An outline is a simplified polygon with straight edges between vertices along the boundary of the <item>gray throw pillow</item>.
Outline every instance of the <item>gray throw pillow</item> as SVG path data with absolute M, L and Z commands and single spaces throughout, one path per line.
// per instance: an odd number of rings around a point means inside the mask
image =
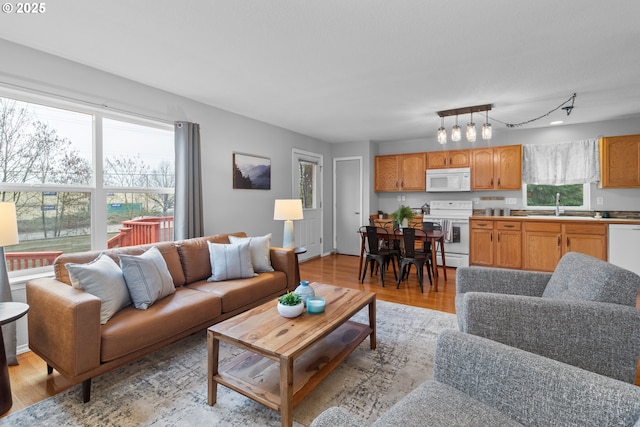
M 258 273 L 263 272 L 273 272 L 274 270 L 271 263 L 270 256 L 270 242 L 272 235 L 270 233 L 264 236 L 252 237 L 239 237 L 231 235 L 228 237 L 231 244 L 244 242 L 248 241 L 250 250 L 251 259 L 254 271 Z
M 130 296 L 126 286 L 122 271 L 115 261 L 102 252 L 95 260 L 85 264 L 70 263 L 64 264 L 67 270 L 73 287 L 79 289 L 83 290 L 101 299 L 101 324 L 105 324 L 117 311 L 131 304 Z
M 119 254 L 120 261 L 125 281 L 134 305 L 138 309 L 145 310 L 155 302 L 175 292 L 175 288 L 172 278 L 165 261 L 159 250 L 154 246 L 139 256 L 131 255 Z
M 256 274 L 252 266 L 249 245 L 249 241 L 235 244 L 219 244 L 208 242 L 212 272 L 212 276 L 207 281 L 221 281 L 233 279 L 254 277 Z

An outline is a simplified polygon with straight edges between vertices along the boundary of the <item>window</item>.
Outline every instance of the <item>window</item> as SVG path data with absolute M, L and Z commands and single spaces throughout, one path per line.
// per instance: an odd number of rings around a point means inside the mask
M 316 177 L 317 163 L 304 160 L 299 160 L 299 194 L 303 205 L 303 209 L 316 209 Z
M 113 118 L 79 107 L 73 110 L 8 98 L 0 96 L 0 201 L 15 202 L 20 243 L 6 248 L 7 264 L 12 276 L 47 269 L 59 253 L 173 240 L 174 175 L 174 135 L 172 125 L 143 121 L 133 118 Z
M 523 184 L 523 199 L 525 202 L 525 208 L 542 209 L 555 209 L 556 203 L 556 194 L 560 193 L 560 205 L 562 209 L 585 210 L 590 209 L 590 184 L 552 185 Z

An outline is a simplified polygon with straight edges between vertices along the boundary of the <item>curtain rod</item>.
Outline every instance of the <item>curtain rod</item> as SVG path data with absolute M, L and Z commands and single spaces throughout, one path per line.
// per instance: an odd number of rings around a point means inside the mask
M 173 124 L 176 122 L 148 115 L 114 107 L 111 107 L 104 103 L 99 103 L 78 99 L 73 97 L 50 92 L 44 90 L 27 87 L 17 84 L 4 81 L 0 81 L 0 84 L 11 88 L 20 90 L 43 96 L 52 97 L 62 101 L 77 103 L 96 109 L 101 109 L 117 113 L 131 115 L 141 118 L 153 121 L 160 122 L 167 124 Z

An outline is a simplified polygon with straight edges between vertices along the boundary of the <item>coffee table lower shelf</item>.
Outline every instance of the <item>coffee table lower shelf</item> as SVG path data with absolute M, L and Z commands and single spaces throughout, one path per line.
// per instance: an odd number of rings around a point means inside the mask
M 259 354 L 249 349 L 222 366 L 212 377 L 215 383 L 223 385 L 252 399 L 274 410 L 281 412 L 282 400 L 282 390 L 292 378 L 292 405 L 296 406 L 369 336 L 373 333 L 373 329 L 368 325 L 351 321 L 347 321 L 325 337 L 311 346 L 293 361 L 293 369 L 292 376 L 282 372 L 280 364 L 289 362 L 276 357 L 264 354 Z M 245 348 L 239 342 L 226 340 L 222 335 L 214 338 Z

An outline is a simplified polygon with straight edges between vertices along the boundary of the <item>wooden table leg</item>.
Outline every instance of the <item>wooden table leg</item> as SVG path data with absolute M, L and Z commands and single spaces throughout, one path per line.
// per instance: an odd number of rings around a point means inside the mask
M 434 237 L 431 241 L 432 249 L 431 247 L 432 262 L 434 274 L 434 291 L 437 292 L 438 290 L 438 281 L 439 275 L 437 265 L 437 255 L 436 250 L 438 239 Z
M 358 279 L 357 277 L 359 283 L 360 282 L 362 275 L 363 260 L 365 243 L 365 236 L 363 233 L 361 236 L 361 241 L 360 258 L 359 262 Z
M 369 325 L 372 330 L 370 337 L 370 348 L 374 350 L 377 346 L 376 329 L 376 300 L 374 295 L 372 302 L 368 305 L 369 317 Z
M 440 242 L 441 252 L 442 263 L 444 280 L 446 281 L 447 280 L 446 263 L 445 257 L 444 242 L 444 237 L 442 237 Z
M 292 427 L 293 423 L 293 359 L 282 357 L 280 360 L 280 394 L 281 400 L 280 404 L 281 424 L 284 427 Z
M 208 341 L 208 405 L 214 405 L 217 400 L 217 382 L 212 378 L 218 374 L 219 358 L 219 340 L 215 338 L 212 332 L 208 331 L 207 339 Z

